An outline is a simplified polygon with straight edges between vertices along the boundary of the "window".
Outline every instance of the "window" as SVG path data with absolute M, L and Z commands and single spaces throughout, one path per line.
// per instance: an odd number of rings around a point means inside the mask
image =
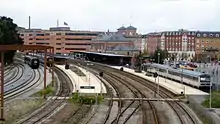
M 20 36 L 24 36 L 24 34 L 20 34 Z
M 56 43 L 56 45 L 61 45 L 61 43 Z
M 65 43 L 65 45 L 90 45 L 90 43 Z M 162 43 L 161 42 L 161 44 L 162 44 Z
M 44 34 L 36 34 L 36 36 L 44 36 Z
M 82 36 L 98 36 L 98 34 L 96 33 L 65 33 L 65 35 L 69 35 Z
M 61 33 L 56 33 L 56 35 L 61 35 Z
M 36 38 L 36 40 L 49 40 L 49 38 Z
M 61 50 L 61 48 L 56 48 L 56 50 Z
M 65 50 L 86 50 L 86 48 L 65 48 Z
M 29 38 L 29 40 L 33 40 L 33 38 Z
M 32 34 L 29 34 L 29 36 L 32 36 Z
M 78 38 L 65 38 L 65 40 L 91 40 L 91 38 L 80 39 Z
M 57 38 L 56 40 L 61 40 L 61 38 Z
M 45 45 L 49 45 L 49 43 L 37 43 L 35 44 Z
M 31 45 L 33 43 L 28 43 Z
M 46 32 L 45 36 L 49 36 L 51 34 L 47 33 Z

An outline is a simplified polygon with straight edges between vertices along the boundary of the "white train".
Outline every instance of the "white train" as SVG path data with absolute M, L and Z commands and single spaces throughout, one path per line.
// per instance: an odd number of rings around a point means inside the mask
M 148 73 L 153 73 L 157 72 L 158 74 L 159 75 L 165 78 L 168 78 L 177 81 L 181 82 L 181 75 L 183 78 L 183 83 L 187 84 L 193 87 L 200 88 L 209 88 L 211 84 L 211 79 L 210 75 L 207 74 L 189 70 L 176 68 L 176 69 L 166 65 L 156 64 L 146 64 L 145 71 L 150 72 Z

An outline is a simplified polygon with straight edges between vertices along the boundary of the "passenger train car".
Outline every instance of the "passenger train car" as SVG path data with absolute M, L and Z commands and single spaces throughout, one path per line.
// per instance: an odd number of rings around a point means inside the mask
M 210 87 L 211 83 L 210 84 L 211 79 L 210 75 L 207 74 L 189 70 L 176 68 L 176 69 L 166 65 L 154 64 L 147 64 L 146 66 L 148 67 L 146 71 L 149 73 L 153 73 L 157 72 L 158 74 L 159 75 L 165 78 L 171 79 L 179 82 L 184 81 L 182 82 L 193 87 L 200 88 L 205 88 L 205 89 Z M 181 78 L 182 76 L 182 80 Z
M 25 57 L 24 55 L 24 63 L 29 65 L 32 69 L 38 69 L 40 64 L 40 62 L 38 58 L 36 57 L 34 57 L 26 55 Z

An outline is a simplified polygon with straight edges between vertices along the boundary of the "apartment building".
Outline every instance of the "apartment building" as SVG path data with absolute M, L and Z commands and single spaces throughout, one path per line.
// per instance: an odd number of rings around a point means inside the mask
M 201 59 L 202 57 L 202 53 L 203 55 L 205 54 L 209 54 L 211 53 L 207 53 L 206 50 L 206 49 L 210 48 L 219 49 L 220 47 L 220 32 L 215 32 L 201 31 L 197 31 L 196 36 L 196 43 L 195 41 L 196 47 L 195 51 L 197 60 Z M 220 54 L 215 54 L 218 55 Z
M 147 35 L 142 35 L 143 38 L 145 42 L 145 50 L 146 50 L 148 54 L 153 55 L 155 51 L 156 49 L 157 51 L 157 47 L 158 49 L 160 45 L 161 33 L 157 32 L 152 32 L 154 33 L 145 34 Z
M 151 33 L 144 35 L 146 37 L 147 41 L 147 51 L 152 54 L 157 48 L 159 48 L 163 50 L 167 50 L 170 55 L 171 56 L 175 56 L 176 61 L 177 60 L 184 59 L 192 59 L 195 55 L 195 40 L 196 32 L 194 31 L 190 31 L 181 29 L 181 30 L 176 31 L 172 31 L 156 32 Z
M 53 27 L 48 30 L 36 29 L 27 30 L 20 32 L 19 31 L 21 38 L 25 39 L 24 40 L 24 44 L 29 45 L 46 45 L 53 46 L 56 54 L 67 54 L 71 52 L 84 51 L 88 51 L 86 50 L 90 49 L 91 41 L 92 39 L 97 37 L 100 32 L 96 31 L 74 31 L 69 29 L 71 28 L 67 27 Z

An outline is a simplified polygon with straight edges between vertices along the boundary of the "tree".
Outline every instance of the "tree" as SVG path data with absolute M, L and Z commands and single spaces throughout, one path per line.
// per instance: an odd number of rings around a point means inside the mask
M 162 65 L 165 59 L 166 57 L 167 59 L 168 53 L 166 50 L 157 49 L 154 53 L 153 55 L 153 59 L 155 63 L 158 63 L 158 53 L 160 53 L 159 58 L 160 62 L 159 60 L 160 65 L 161 63 Z
M 22 39 L 20 38 L 18 33 L 17 30 L 18 26 L 14 23 L 13 24 L 13 20 L 11 18 L 3 17 L 5 16 L 1 17 L 0 15 L 0 45 L 22 45 L 24 43 Z M 7 51 L 6 53 L 5 51 L 4 57 L 5 63 L 8 63 L 9 64 L 13 62 L 13 58 L 16 51 Z

